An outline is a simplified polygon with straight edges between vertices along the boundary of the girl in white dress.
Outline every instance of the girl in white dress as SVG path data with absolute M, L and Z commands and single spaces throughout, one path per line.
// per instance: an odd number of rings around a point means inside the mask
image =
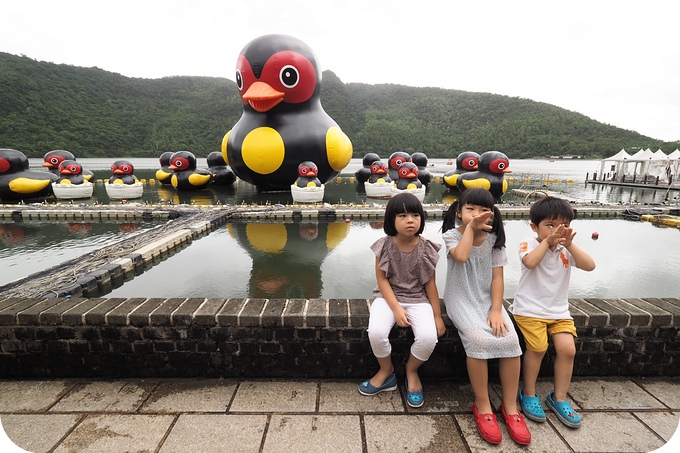
M 494 204 L 494 196 L 485 189 L 472 188 L 464 191 L 460 199 L 452 204 L 445 214 L 442 227 L 447 257 L 447 272 L 445 289 L 443 297 L 448 316 L 457 328 L 467 356 L 466 364 L 475 399 L 472 409 L 480 435 L 488 442 L 495 444 L 502 442 L 502 436 L 495 416 L 492 411 L 488 388 L 488 359 L 499 358 L 499 371 L 502 390 L 502 403 L 500 409 L 512 440 L 522 445 L 529 445 L 531 437 L 517 406 L 517 397 L 519 384 L 521 347 L 509 315 L 503 305 L 504 282 L 503 267 L 507 262 L 505 247 L 505 234 L 500 211 Z

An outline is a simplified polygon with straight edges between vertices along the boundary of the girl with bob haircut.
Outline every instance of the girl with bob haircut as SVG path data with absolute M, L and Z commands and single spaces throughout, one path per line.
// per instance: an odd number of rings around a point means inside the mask
M 395 323 L 401 327 L 411 327 L 414 334 L 414 342 L 410 349 L 410 355 L 405 367 L 407 403 L 412 407 L 421 407 L 424 403 L 422 386 L 417 370 L 431 355 L 440 336 L 445 332 L 436 282 L 435 271 L 441 246 L 421 236 L 424 229 L 425 213 L 417 197 L 409 193 L 400 193 L 391 198 L 386 207 L 383 228 L 386 235 L 372 244 L 370 248 L 375 255 L 375 265 L 377 285 L 373 292 L 374 299 L 370 310 L 368 330 L 369 341 L 380 368 L 372 378 L 360 384 L 359 392 L 364 395 L 372 395 L 397 389 L 397 381 L 391 355 L 392 350 L 389 335 Z

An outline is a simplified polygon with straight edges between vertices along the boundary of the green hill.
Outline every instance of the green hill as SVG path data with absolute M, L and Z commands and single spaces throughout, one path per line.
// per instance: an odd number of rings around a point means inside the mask
M 158 79 L 129 78 L 97 68 L 86 68 L 42 62 L 26 57 L 0 53 L 0 148 L 16 148 L 30 157 L 40 157 L 52 149 L 66 149 L 81 157 L 155 157 L 166 151 L 189 150 L 200 156 L 219 149 L 222 137 L 240 119 L 242 107 L 235 83 L 225 78 L 191 77 L 169 77 Z M 642 147 L 676 149 L 680 142 L 665 142 L 595 121 L 583 115 L 543 103 L 500 95 L 433 88 L 419 88 L 389 84 L 373 85 L 353 83 L 345 85 L 331 70 L 323 73 L 322 106 L 352 140 L 356 158 L 372 151 L 384 156 L 398 150 L 425 152 L 429 157 L 449 158 L 465 150 L 484 151 L 497 148 L 513 158 L 569 154 L 598 158 L 613 154 L 622 148 Z

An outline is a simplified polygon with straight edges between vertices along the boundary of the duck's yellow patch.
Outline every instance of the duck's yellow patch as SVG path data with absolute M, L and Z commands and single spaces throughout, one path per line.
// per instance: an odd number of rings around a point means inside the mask
M 212 177 L 212 175 L 208 174 L 209 175 L 194 173 L 190 174 L 188 180 L 193 186 L 201 186 L 207 184 Z
M 223 158 L 227 165 L 230 165 L 228 160 L 227 151 L 228 141 L 230 134 L 230 130 L 224 137 L 222 141 L 221 148 L 221 153 L 223 157 Z
M 326 146 L 327 158 L 330 165 L 334 170 L 339 171 L 345 168 L 352 158 L 353 148 L 350 140 L 338 126 L 331 126 L 326 133 Z
M 37 192 L 43 189 L 48 186 L 52 182 L 48 179 L 44 180 L 36 180 L 28 178 L 19 177 L 10 181 L 9 188 L 13 193 L 29 194 Z
M 274 129 L 269 127 L 259 127 L 248 133 L 244 139 L 242 146 L 242 154 L 243 160 L 246 166 L 253 171 L 260 174 L 270 174 L 277 170 L 284 161 L 285 151 L 285 146 L 282 138 L 278 132 Z
M 256 249 L 266 253 L 281 253 L 285 247 L 287 240 L 287 232 L 286 225 L 281 223 L 275 224 L 251 223 L 246 225 L 246 235 L 250 244 Z
M 490 190 L 491 185 L 490 181 L 487 179 L 482 178 L 478 178 L 476 179 L 470 180 L 464 179 L 463 181 L 463 185 L 467 188 L 481 188 L 486 190 Z

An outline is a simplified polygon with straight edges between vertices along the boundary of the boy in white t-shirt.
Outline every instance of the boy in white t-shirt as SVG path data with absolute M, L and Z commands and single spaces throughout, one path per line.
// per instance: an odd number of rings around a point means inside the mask
M 554 366 L 554 391 L 547 396 L 546 403 L 562 423 L 571 428 L 579 428 L 582 419 L 572 408 L 567 398 L 574 364 L 576 328 L 569 311 L 568 290 L 572 265 L 587 272 L 595 269 L 595 262 L 590 256 L 572 242 L 576 234 L 570 226 L 575 214 L 570 204 L 564 199 L 546 196 L 533 204 L 530 209 L 531 228 L 537 236 L 520 242 L 521 275 L 513 303 L 510 309 L 516 322 L 524 337 L 526 345 L 522 366 L 523 387 L 520 391 L 521 407 L 527 418 L 539 422 L 544 422 L 546 418 L 536 391 L 536 383 L 543 358 L 548 348 L 548 335 L 552 338 L 556 354 Z

